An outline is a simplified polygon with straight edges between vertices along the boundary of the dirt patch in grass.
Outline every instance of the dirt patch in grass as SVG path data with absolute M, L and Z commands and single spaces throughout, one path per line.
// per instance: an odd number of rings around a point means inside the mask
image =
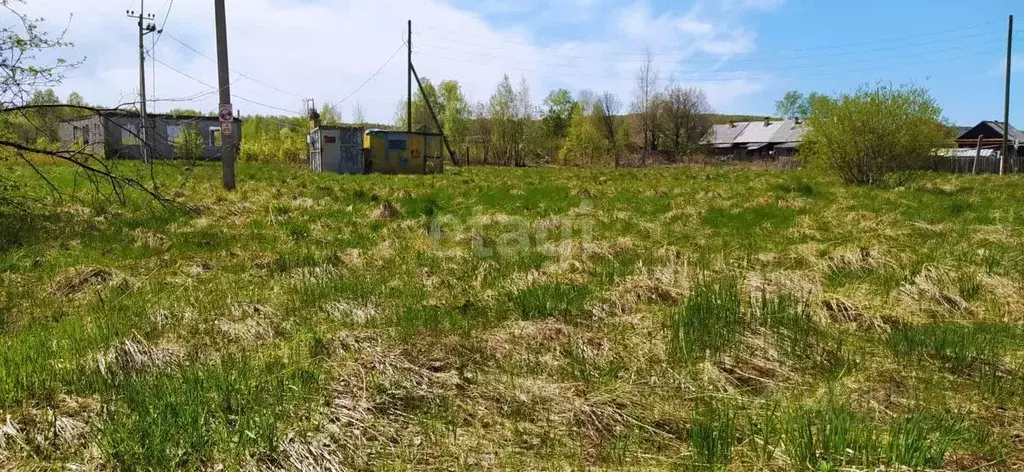
M 65 272 L 56 278 L 51 285 L 51 290 L 56 296 L 67 298 L 73 298 L 91 289 L 105 286 L 116 282 L 123 279 L 119 273 L 111 269 L 96 267 L 78 267 Z

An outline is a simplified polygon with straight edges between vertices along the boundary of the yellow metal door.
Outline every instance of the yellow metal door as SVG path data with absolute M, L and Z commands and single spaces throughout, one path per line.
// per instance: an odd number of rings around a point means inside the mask
M 421 135 L 409 135 L 409 159 L 406 167 L 400 170 L 402 173 L 415 174 L 420 174 L 424 172 L 424 137 Z

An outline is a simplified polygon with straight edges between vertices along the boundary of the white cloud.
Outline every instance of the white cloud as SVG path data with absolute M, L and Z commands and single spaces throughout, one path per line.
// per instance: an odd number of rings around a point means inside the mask
M 362 83 L 403 43 L 407 18 L 414 18 L 414 61 L 420 74 L 435 80 L 450 78 L 460 80 L 472 100 L 485 101 L 505 72 L 517 83 L 521 75 L 529 81 L 536 103 L 552 88 L 607 90 L 617 93 L 625 104 L 630 99 L 634 71 L 641 64 L 644 48 L 650 46 L 663 77 L 677 77 L 680 83 L 704 85 L 716 107 L 728 107 L 764 86 L 743 73 L 701 81 L 715 74 L 715 67 L 730 56 L 754 51 L 757 35 L 743 27 L 738 9 L 760 9 L 779 4 L 780 0 L 730 0 L 714 4 L 699 0 L 686 12 L 657 14 L 643 1 L 618 10 L 605 23 L 588 22 L 586 32 L 604 33 L 587 41 L 542 43 L 533 39 L 528 23 L 498 28 L 482 13 L 458 8 L 440 0 L 392 0 L 387 6 L 356 0 L 235 0 L 227 2 L 231 67 L 298 96 L 288 95 L 233 74 L 234 105 L 244 114 L 275 112 L 269 108 L 247 102 L 242 97 L 284 109 L 300 111 L 302 96 L 336 103 Z M 77 44 L 72 55 L 89 58 L 58 91 L 63 95 L 79 90 L 88 101 L 110 105 L 132 100 L 138 87 L 137 32 L 134 22 L 123 15 L 128 1 L 104 0 L 84 4 L 79 0 L 32 0 L 26 7 L 32 15 L 47 16 L 49 28 L 59 28 L 68 14 L 74 13 L 68 37 Z M 381 73 L 341 107 L 347 117 L 357 99 L 370 120 L 389 123 L 406 90 L 405 53 L 400 51 Z M 176 1 L 166 28 L 169 33 L 213 58 L 215 54 L 212 2 Z M 178 45 L 171 37 L 163 37 L 156 50 L 156 58 L 208 84 L 217 84 L 216 64 Z M 210 89 L 157 64 L 155 97 L 191 97 Z M 212 112 L 217 106 L 217 96 L 209 95 L 194 102 L 157 104 L 158 111 L 185 106 Z M 580 11 L 606 6 L 602 0 L 566 0 Z M 149 0 L 150 7 L 165 7 L 166 3 Z M 504 3 L 492 1 L 490 9 L 501 8 Z M 152 10 L 162 21 L 164 10 Z

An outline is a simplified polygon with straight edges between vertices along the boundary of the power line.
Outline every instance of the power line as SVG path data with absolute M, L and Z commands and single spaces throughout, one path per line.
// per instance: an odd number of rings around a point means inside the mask
M 363 88 L 379 74 L 398 54 L 403 48 L 406 44 L 404 41 L 387 60 L 368 78 L 360 85 L 354 90 L 347 95 L 338 103 L 342 104 L 348 99 L 358 92 Z
M 478 49 L 467 51 L 461 49 L 457 50 L 446 45 L 428 42 L 427 46 L 439 49 L 445 49 L 465 54 L 482 54 L 479 49 L 491 50 L 502 50 L 527 54 L 539 52 L 548 55 L 563 58 L 571 58 L 607 62 L 608 58 L 613 56 L 636 57 L 637 55 L 630 53 L 621 53 L 609 52 L 598 55 L 577 54 L 542 48 L 536 48 L 540 51 L 528 51 L 521 48 L 510 48 L 498 46 L 486 46 L 480 43 L 449 40 L 452 43 L 471 46 Z M 940 44 L 944 45 L 948 43 L 961 44 L 964 40 L 987 37 L 994 37 L 991 32 L 984 32 L 960 37 L 922 43 L 891 45 L 884 47 L 854 51 L 831 52 L 826 55 L 830 57 L 846 56 L 935 46 Z M 815 60 L 822 54 L 815 55 L 748 57 L 728 60 L 732 63 L 771 63 L 798 60 Z M 659 54 L 652 54 L 652 57 L 677 56 L 691 55 L 701 50 L 696 47 L 689 51 L 663 52 Z M 686 59 L 691 63 L 718 63 L 723 59 Z M 646 57 L 634 59 L 619 59 L 615 62 L 628 62 L 641 63 L 646 61 Z
M 152 48 L 153 46 L 154 51 L 157 44 L 158 44 L 163 35 L 163 32 L 174 4 L 174 0 L 169 0 L 168 6 L 166 11 L 165 16 L 159 29 L 157 37 L 154 42 Z
M 744 75 L 745 71 L 727 71 L 735 75 L 731 77 L 678 77 L 674 79 L 695 82 L 725 82 L 741 80 L 756 80 L 778 78 L 780 76 L 770 75 L 763 75 L 758 76 Z M 517 68 L 512 70 L 516 72 L 544 72 L 550 77 L 569 77 L 594 78 L 625 81 L 633 81 L 636 77 L 630 77 L 588 74 L 552 74 L 550 69 Z M 962 59 L 976 58 L 978 54 L 970 53 L 959 56 L 939 58 L 927 61 L 906 61 L 895 63 L 894 68 L 935 63 L 945 63 Z M 877 67 L 823 72 L 809 74 L 805 73 L 798 74 L 799 78 L 841 75 L 863 72 L 873 72 L 878 71 Z M 479 61 L 473 61 L 431 54 L 426 55 L 453 62 L 479 65 Z
M 280 88 L 256 79 L 251 76 L 233 68 L 229 69 L 238 75 L 256 83 L 272 89 L 279 92 L 294 96 L 299 98 L 303 98 L 303 96 Z M 193 47 L 185 43 L 181 40 L 173 35 L 167 33 L 170 38 L 189 50 L 214 63 L 217 63 L 216 59 L 212 58 Z
M 166 63 L 155 58 L 153 58 L 154 61 L 175 72 L 200 84 L 207 86 L 215 91 L 219 92 L 218 87 L 213 86 L 202 80 L 192 76 Z M 303 113 L 274 106 L 234 94 L 234 97 L 244 101 L 250 103 L 279 111 L 301 116 Z
M 995 39 L 981 43 L 974 43 L 953 48 L 940 49 L 928 52 L 918 52 L 911 54 L 880 56 L 855 60 L 847 60 L 840 63 L 809 63 L 781 65 L 780 67 L 790 71 L 817 70 L 844 66 L 852 64 L 911 59 L 936 55 L 946 53 L 967 50 L 976 50 L 979 46 L 1002 41 Z M 503 61 L 503 64 L 512 63 L 531 65 L 537 65 L 539 61 L 533 61 L 521 60 L 501 55 L 468 53 L 472 55 Z M 573 70 L 592 70 L 592 67 L 567 63 L 540 63 L 547 68 L 557 68 Z M 459 55 L 459 51 L 436 48 L 442 51 L 448 51 L 458 54 L 460 57 L 447 56 L 430 51 L 415 53 L 422 55 L 444 58 L 452 60 L 461 60 L 465 53 Z M 749 70 L 728 69 L 712 71 L 718 74 L 736 73 L 740 74 L 753 72 Z M 669 65 L 676 66 L 684 66 L 694 64 L 690 61 L 682 60 Z M 728 61 L 720 61 L 725 64 Z
M 878 44 L 887 44 L 897 41 L 939 36 L 951 33 L 978 30 L 997 24 L 1002 24 L 999 22 L 992 21 L 974 25 L 970 25 L 944 30 L 930 31 L 926 33 L 855 42 L 835 44 L 785 50 L 780 50 L 781 53 L 815 51 Z M 419 35 L 428 37 L 432 36 L 452 38 L 463 41 L 477 39 L 482 40 L 474 44 L 484 42 L 492 43 L 496 40 L 494 36 L 488 37 L 468 35 L 459 31 L 447 30 L 432 26 L 428 31 Z M 512 41 L 496 38 L 501 42 L 507 44 L 514 44 L 540 48 L 545 47 L 534 43 Z M 631 53 L 621 55 L 630 55 L 641 58 L 646 53 Z
M 172 98 L 162 98 L 150 100 L 152 102 L 194 102 L 202 98 L 219 93 L 219 89 L 210 90 L 202 92 L 198 92 L 189 96 Z M 234 85 L 242 79 L 238 77 L 231 82 L 231 85 Z

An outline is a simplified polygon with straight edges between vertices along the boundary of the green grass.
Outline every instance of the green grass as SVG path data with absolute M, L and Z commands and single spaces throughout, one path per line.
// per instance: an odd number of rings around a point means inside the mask
M 222 460 L 230 468 L 245 468 L 248 460 L 272 456 L 279 446 L 283 423 L 297 405 L 317 402 L 316 391 L 320 374 L 314 371 L 289 367 L 284 360 L 274 359 L 259 367 L 245 359 L 223 358 L 211 365 L 184 369 L 129 379 L 119 386 L 106 415 L 99 442 L 103 450 L 118 467 L 149 470 L 195 469 L 214 460 Z
M 691 363 L 720 355 L 735 345 L 743 329 L 742 301 L 737 282 L 733 280 L 701 280 L 681 306 L 669 312 L 667 322 L 669 357 L 682 362 Z
M 708 405 L 698 411 L 691 424 L 689 438 L 693 448 L 696 461 L 695 465 L 700 469 L 713 470 L 726 470 L 731 461 L 733 449 L 737 439 L 737 414 L 735 410 L 724 406 Z
M 549 318 L 556 318 L 567 320 L 584 315 L 585 305 L 591 293 L 591 289 L 585 286 L 562 283 L 549 283 L 526 288 L 508 295 L 507 299 L 510 312 L 516 317 L 523 320 L 535 320 Z
M 966 373 L 982 364 L 1000 363 L 1003 355 L 1010 349 L 1019 349 L 1024 347 L 1024 333 L 1019 328 L 1000 323 L 967 324 L 951 323 L 930 323 L 918 325 L 900 326 L 893 329 L 889 337 L 890 348 L 898 356 L 919 360 L 926 360 L 940 364 L 956 372 Z
M 0 461 L 12 469 L 181 470 L 276 468 L 378 470 L 435 469 L 822 470 L 1021 468 L 1024 458 L 1017 435 L 1024 427 L 1024 291 L 1024 178 L 928 175 L 900 189 L 850 188 L 817 174 L 718 168 L 574 169 L 451 168 L 435 176 L 338 176 L 280 167 L 240 166 L 237 192 L 219 190 L 219 167 L 201 164 L 187 174 L 166 165 L 154 170 L 165 191 L 192 210 L 159 204 L 133 193 L 124 205 L 100 198 L 76 183 L 72 168 L 43 164 L 40 169 L 75 197 L 56 202 L 30 169 L 5 161 L 0 171 L 34 201 L 28 213 L 0 206 Z M 149 174 L 136 163 L 116 162 L 117 168 L 143 178 Z M 399 211 L 381 216 L 385 202 Z

